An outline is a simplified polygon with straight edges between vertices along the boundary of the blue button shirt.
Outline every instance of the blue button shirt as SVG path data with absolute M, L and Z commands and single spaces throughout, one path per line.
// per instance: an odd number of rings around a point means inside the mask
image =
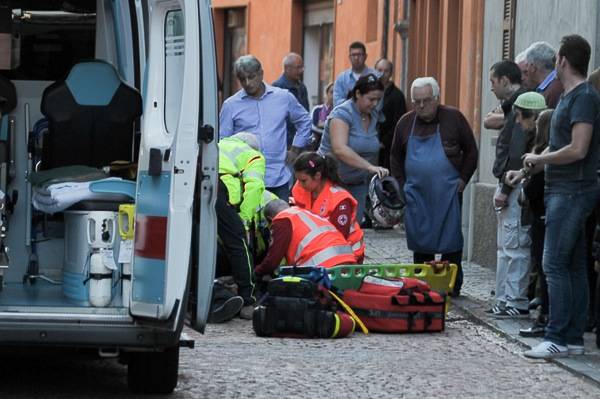
M 358 79 L 355 78 L 351 68 L 340 73 L 337 77 L 334 84 L 333 99 L 334 107 L 346 101 L 348 94 L 354 87 Z M 379 77 L 379 73 L 372 68 L 366 67 L 363 71 L 360 76 L 364 76 L 368 74 L 373 74 Z
M 311 134 L 311 119 L 309 114 L 289 91 L 265 84 L 265 93 L 258 99 L 250 96 L 242 89 L 226 100 L 223 104 L 219 120 L 219 137 L 224 138 L 243 131 L 253 133 L 259 136 L 260 142 L 260 148 L 266 160 L 265 187 L 277 187 L 289 182 L 291 174 L 285 164 L 287 149 L 286 137 L 287 133 L 286 123 L 288 119 L 296 128 L 296 134 L 293 140 L 293 146 L 302 148 L 310 144 Z
M 555 69 L 549 74 L 548 74 L 544 80 L 539 85 L 536 89 L 537 92 L 542 92 L 557 78 L 557 74 Z

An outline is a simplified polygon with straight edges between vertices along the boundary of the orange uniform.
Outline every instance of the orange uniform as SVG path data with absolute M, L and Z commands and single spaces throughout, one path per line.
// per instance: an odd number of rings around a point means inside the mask
M 297 181 L 292 189 L 292 195 L 296 206 L 309 210 L 315 214 L 327 219 L 343 234 L 350 244 L 359 264 L 363 262 L 365 249 L 364 238 L 364 233 L 356 220 L 356 210 L 357 202 L 348 191 L 341 187 L 333 184 L 327 180 L 317 198 L 313 201 L 311 193 L 303 188 Z M 349 205 L 349 212 L 344 212 L 344 209 L 339 209 Z
M 351 248 L 340 232 L 332 226 L 329 221 L 310 212 L 296 207 L 292 207 L 279 213 L 273 220 L 287 219 L 292 225 L 292 236 L 286 252 L 286 260 L 289 265 L 306 266 L 319 266 L 330 267 L 338 265 L 356 263 L 356 259 Z

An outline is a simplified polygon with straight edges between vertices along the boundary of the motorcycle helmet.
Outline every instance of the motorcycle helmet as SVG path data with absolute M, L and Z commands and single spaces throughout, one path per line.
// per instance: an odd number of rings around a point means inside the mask
M 403 214 L 405 203 L 402 192 L 396 179 L 390 176 L 385 177 L 381 179 L 376 175 L 374 175 L 369 186 L 369 198 L 371 202 L 371 215 L 373 219 L 383 227 L 392 227 L 401 222 Z

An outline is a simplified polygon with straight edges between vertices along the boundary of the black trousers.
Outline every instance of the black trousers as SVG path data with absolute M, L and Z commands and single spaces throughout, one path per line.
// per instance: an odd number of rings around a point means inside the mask
M 452 294 L 456 296 L 459 294 L 462 287 L 463 282 L 462 257 L 462 251 L 455 252 L 442 254 L 441 259 L 443 261 L 447 261 L 452 264 L 456 264 L 458 268 L 457 273 L 456 279 L 454 287 Z M 416 264 L 421 264 L 435 259 L 435 254 L 430 254 L 414 252 L 413 255 L 413 262 Z
M 253 265 L 252 258 L 249 252 L 245 229 L 236 209 L 228 203 L 228 193 L 225 185 L 220 181 L 215 209 L 217 214 L 217 232 L 224 251 L 224 256 L 218 256 L 217 274 L 224 275 L 229 271 L 233 277 L 238 287 L 238 293 L 244 300 L 244 305 L 251 305 L 255 303 L 253 273 Z
M 531 262 L 537 275 L 537 281 L 541 296 L 541 310 L 540 315 L 546 317 L 549 313 L 548 288 L 545 274 L 542 266 L 545 231 L 545 221 L 537 217 L 532 220 L 530 232 L 531 240 Z

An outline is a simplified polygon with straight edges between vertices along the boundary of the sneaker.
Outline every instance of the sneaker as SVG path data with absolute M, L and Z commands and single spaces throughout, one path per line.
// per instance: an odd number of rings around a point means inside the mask
M 242 307 L 239 313 L 239 317 L 242 319 L 248 320 L 252 320 L 253 317 L 254 307 L 253 305 L 248 305 Z
M 549 341 L 544 341 L 539 344 L 531 349 L 523 353 L 525 357 L 537 359 L 548 359 L 565 357 L 569 355 L 568 347 L 559 345 Z
M 574 345 L 568 344 L 567 346 L 569 355 L 582 355 L 585 353 L 585 349 L 583 345 Z
M 491 314 L 496 318 L 528 318 L 530 313 L 529 310 L 525 310 L 516 308 L 515 307 L 507 306 L 506 308 L 501 311 L 502 312 Z
M 522 329 L 519 330 L 519 335 L 523 337 L 543 337 L 545 333 L 545 325 L 540 323 L 536 321 L 531 327 Z
M 500 313 L 504 310 L 501 306 L 497 305 L 495 305 L 490 309 L 486 310 L 485 313 L 495 315 Z
M 242 309 L 244 301 L 242 297 L 238 296 L 233 296 L 225 301 L 223 304 L 212 310 L 209 316 L 208 321 L 210 323 L 222 323 L 232 319 Z

